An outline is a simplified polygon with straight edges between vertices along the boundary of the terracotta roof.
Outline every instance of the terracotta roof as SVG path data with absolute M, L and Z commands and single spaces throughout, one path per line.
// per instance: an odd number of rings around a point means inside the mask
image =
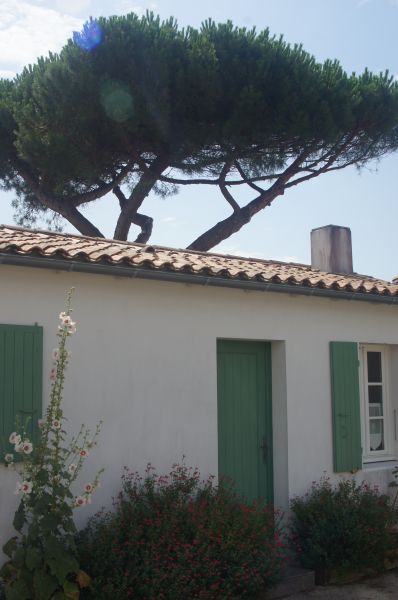
M 151 270 L 155 272 L 163 272 L 184 274 L 218 280 L 266 283 L 288 286 L 290 292 L 295 286 L 298 292 L 303 288 L 330 290 L 345 292 L 352 297 L 356 295 L 366 295 L 370 300 L 376 296 L 398 297 L 398 285 L 371 277 L 356 274 L 348 275 L 331 274 L 314 269 L 307 265 L 199 252 L 97 238 L 26 229 L 9 226 L 0 226 L 0 256 L 40 257 L 59 261 L 112 266 L 122 266 L 136 270 Z

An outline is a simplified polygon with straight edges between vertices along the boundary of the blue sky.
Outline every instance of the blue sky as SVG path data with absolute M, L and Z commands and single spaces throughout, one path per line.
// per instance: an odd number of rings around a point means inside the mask
M 51 50 L 58 51 L 69 36 L 90 16 L 121 14 L 133 11 L 142 13 L 149 9 L 165 17 L 173 15 L 183 25 L 199 26 L 204 19 L 211 17 L 216 21 L 232 20 L 235 24 L 262 29 L 268 27 L 272 33 L 281 34 L 291 43 L 300 43 L 320 61 L 337 58 L 346 70 L 360 72 L 366 67 L 375 72 L 388 70 L 398 78 L 398 37 L 396 33 L 398 18 L 398 0 L 244 0 L 203 0 L 194 3 L 184 0 L 131 1 L 127 0 L 0 0 L 0 76 L 11 77 L 25 65 Z M 309 235 L 312 228 L 328 224 L 348 225 L 352 230 L 355 271 L 388 279 L 398 275 L 397 229 L 398 215 L 396 173 L 398 169 L 398 154 L 388 156 L 359 172 L 354 168 L 324 175 L 290 190 L 270 207 L 255 217 L 249 225 L 217 247 L 217 251 L 234 254 L 308 263 L 310 259 Z M 217 191 L 202 187 L 191 187 L 170 198 L 148 197 L 142 210 L 156 219 L 151 243 L 184 248 L 203 231 L 228 214 L 228 207 Z M 88 208 L 85 213 L 107 236 L 111 236 L 117 215 L 117 206 L 110 195 Z M 0 193 L 0 223 L 13 223 L 12 194 Z M 74 232 L 73 228 L 67 224 L 64 230 Z M 136 232 L 132 227 L 130 239 L 134 239 Z

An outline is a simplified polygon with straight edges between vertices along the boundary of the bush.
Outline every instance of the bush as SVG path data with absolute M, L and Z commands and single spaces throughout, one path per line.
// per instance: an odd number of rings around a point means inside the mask
M 126 471 L 123 480 L 122 490 L 116 502 L 114 512 L 98 513 L 78 537 L 78 547 L 82 564 L 93 577 L 93 589 L 90 596 L 100 600 L 123 598 L 178 600 L 199 599 L 204 600 L 250 598 L 259 590 L 272 585 L 277 581 L 283 563 L 285 548 L 280 536 L 279 518 L 272 508 L 257 504 L 247 505 L 242 503 L 228 485 L 216 486 L 211 478 L 201 483 L 199 471 L 175 464 L 169 476 L 158 476 L 149 465 L 145 477 Z
M 363 571 L 369 569 L 373 571 L 383 570 L 386 560 L 392 557 L 396 551 L 396 534 L 394 528 L 397 522 L 397 514 L 388 496 L 380 494 L 377 490 L 364 483 L 359 485 L 353 480 L 343 480 L 333 487 L 328 478 L 324 477 L 317 483 L 313 483 L 311 490 L 303 497 L 295 498 L 291 504 L 293 515 L 291 529 L 300 562 L 305 567 L 317 570 L 335 570 L 341 573 L 354 570 Z

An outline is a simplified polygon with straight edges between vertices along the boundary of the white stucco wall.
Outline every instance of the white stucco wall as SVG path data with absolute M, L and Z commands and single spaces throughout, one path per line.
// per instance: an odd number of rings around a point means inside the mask
M 199 467 L 203 475 L 217 472 L 216 339 L 272 340 L 273 367 L 275 500 L 277 504 L 287 507 L 287 497 L 302 493 L 325 472 L 332 473 L 332 434 L 329 361 L 329 342 L 333 340 L 388 344 L 398 344 L 398 307 L 354 301 L 323 299 L 293 295 L 217 288 L 88 274 L 79 274 L 24 267 L 0 266 L 0 323 L 37 324 L 44 326 L 44 398 L 48 397 L 50 388 L 48 377 L 59 312 L 63 308 L 66 290 L 73 285 L 76 289 L 73 302 L 79 331 L 71 340 L 72 359 L 67 378 L 64 409 L 72 431 L 77 431 L 81 422 L 94 426 L 100 419 L 104 422 L 98 446 L 87 461 L 87 478 L 104 465 L 106 470 L 90 511 L 109 505 L 120 487 L 120 475 L 124 465 L 140 470 L 150 461 L 162 472 L 185 455 L 187 464 Z M 11 532 L 11 515 L 18 501 L 14 494 L 15 474 L 0 465 L 0 544 Z M 382 485 L 389 481 L 391 469 L 385 466 L 374 467 L 357 475 Z M 395 405 L 398 390 L 397 369 L 391 368 L 393 401 Z M 391 352 L 393 367 L 398 367 L 398 350 Z M 78 513 L 83 520 L 89 508 L 83 508 Z

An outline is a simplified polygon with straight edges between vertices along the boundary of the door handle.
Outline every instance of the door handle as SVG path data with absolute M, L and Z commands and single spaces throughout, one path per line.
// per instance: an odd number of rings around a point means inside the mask
M 263 458 L 264 462 L 266 462 L 268 457 L 268 445 L 265 439 L 263 439 L 263 441 L 261 445 L 260 444 L 260 448 L 262 451 Z

